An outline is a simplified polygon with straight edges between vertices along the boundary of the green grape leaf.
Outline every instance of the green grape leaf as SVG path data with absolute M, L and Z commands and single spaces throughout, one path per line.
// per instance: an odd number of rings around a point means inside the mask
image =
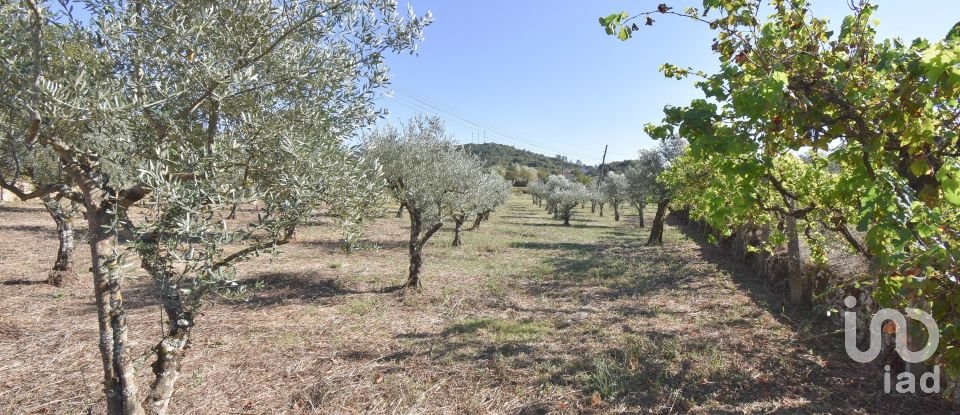
M 939 181 L 944 194 L 944 198 L 950 203 L 956 206 L 960 206 L 960 169 L 958 169 L 955 163 L 945 163 L 939 170 L 936 175 L 937 180 Z

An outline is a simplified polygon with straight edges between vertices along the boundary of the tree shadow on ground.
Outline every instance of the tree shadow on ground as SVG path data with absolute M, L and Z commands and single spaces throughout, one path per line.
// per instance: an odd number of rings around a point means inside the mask
M 52 224 L 48 226 L 40 225 L 6 224 L 0 224 L 0 233 L 9 232 L 19 232 L 35 234 L 36 237 L 41 238 L 46 238 L 57 239 L 57 229 Z M 86 227 L 82 227 L 73 229 L 75 244 L 82 244 L 88 237 L 88 233 Z M 126 242 L 124 239 L 119 242 Z
M 796 334 L 794 341 L 790 346 L 800 353 L 807 351 L 817 358 L 830 363 L 822 366 L 812 364 L 812 371 L 806 375 L 808 386 L 823 389 L 823 400 L 846 403 L 844 412 L 867 409 L 881 413 L 956 413 L 956 407 L 936 396 L 923 396 L 888 394 L 883 393 L 883 365 L 879 362 L 864 364 L 856 363 L 846 354 L 841 326 L 809 308 L 790 310 L 785 304 L 785 293 L 772 288 L 766 279 L 756 274 L 750 266 L 736 259 L 721 246 L 709 242 L 706 235 L 699 232 L 694 225 L 688 224 L 672 215 L 667 218 L 668 224 L 697 245 L 700 257 L 713 264 L 720 270 L 730 275 L 733 282 L 740 291 L 748 295 L 752 302 L 767 312 L 780 323 L 790 328 Z
M 38 212 L 45 213 L 46 209 L 42 207 L 20 206 L 11 206 L 3 204 L 0 204 L 0 213 L 8 212 L 11 213 L 36 213 Z
M 556 227 L 572 229 L 610 229 L 610 226 L 600 225 L 585 224 L 573 223 L 569 225 L 565 225 L 561 222 L 541 222 L 537 223 L 523 222 L 508 222 L 504 222 L 505 224 L 522 226 L 537 227 Z
M 314 240 L 298 241 L 295 243 L 313 248 L 317 248 L 326 253 L 341 254 L 346 253 L 346 247 L 342 241 L 330 239 Z M 379 240 L 363 239 L 359 241 L 361 247 L 375 247 L 372 249 L 382 250 L 407 249 L 408 241 L 384 240 Z
M 279 306 L 297 303 L 330 304 L 336 302 L 338 297 L 357 294 L 383 294 L 395 292 L 404 287 L 392 286 L 374 290 L 356 290 L 345 287 L 335 275 L 324 275 L 318 272 L 302 273 L 284 273 L 263 273 L 239 279 L 228 285 L 211 293 L 208 298 L 208 302 L 243 308 L 259 308 Z M 159 305 L 160 291 L 153 282 L 145 282 L 130 287 L 124 290 L 124 305 L 128 310 Z
M 398 334 L 393 337 L 405 344 L 402 350 L 387 356 L 384 360 L 391 360 L 399 364 L 411 360 L 427 360 L 429 365 L 466 366 L 466 370 L 484 372 L 494 369 L 503 383 L 514 383 L 521 380 L 523 376 L 511 376 L 511 374 L 529 370 L 539 366 L 558 366 L 564 363 L 564 357 L 547 349 L 541 340 L 555 331 L 554 327 L 541 321 L 525 319 L 515 321 L 489 318 L 477 318 L 458 321 L 437 332 L 427 333 L 419 332 Z
M 307 219 L 300 223 L 300 226 L 307 227 L 332 227 L 336 225 L 336 222 L 326 216 L 320 216 Z
M 582 323 L 597 328 L 622 327 L 625 336 L 638 344 L 622 343 L 578 350 L 579 344 L 570 345 L 572 358 L 568 357 L 551 378 L 551 383 L 571 385 L 588 397 L 596 391 L 603 401 L 632 408 L 650 408 L 655 412 L 707 411 L 711 413 L 739 413 L 745 408 L 761 408 L 766 413 L 844 413 L 868 411 L 879 413 L 914 413 L 919 408 L 928 413 L 953 413 L 949 404 L 935 397 L 901 397 L 882 394 L 882 369 L 853 362 L 844 354 L 842 335 L 827 324 L 811 325 L 808 321 L 824 319 L 809 313 L 784 314 L 780 308 L 782 295 L 771 290 L 766 281 L 697 234 L 670 219 L 667 232 L 684 235 L 679 239 L 667 238 L 665 245 L 648 247 L 630 232 L 615 230 L 605 233 L 596 244 L 513 243 L 511 247 L 557 251 L 542 260 L 550 271 L 544 275 L 528 278 L 520 285 L 530 296 L 573 305 L 555 310 L 538 307 L 510 307 L 517 311 L 541 314 L 582 314 Z M 730 289 L 741 292 L 749 304 L 739 305 L 725 300 Z M 679 337 L 676 327 L 656 321 L 677 322 L 687 334 Z M 651 304 L 648 300 L 664 293 L 669 296 Z M 763 322 L 768 315 L 781 324 Z M 765 334 L 765 330 L 781 330 L 778 335 Z M 542 360 L 557 360 L 557 354 Z M 567 323 L 556 327 L 566 329 Z
M 653 413 L 685 413 L 705 397 L 710 397 L 713 404 L 737 406 L 754 402 L 782 392 L 776 383 L 765 379 L 755 380 L 751 371 L 746 367 L 724 359 L 725 352 L 717 342 L 709 339 L 691 338 L 675 333 L 653 330 L 648 330 L 625 335 L 619 343 L 584 355 L 580 358 L 568 362 L 552 375 L 551 382 L 559 384 L 567 383 L 585 392 L 587 396 L 595 395 L 602 401 L 635 408 L 648 408 Z
M 541 250 L 558 250 L 558 249 L 574 251 L 594 250 L 598 248 L 595 244 L 581 243 L 551 242 L 510 242 L 510 248 L 530 249 Z
M 661 289 L 672 288 L 693 276 L 688 271 L 689 259 L 672 253 L 670 247 L 647 247 L 639 241 L 626 238 L 618 233 L 610 233 L 601 243 L 588 244 L 515 243 L 515 247 L 534 249 L 564 249 L 563 253 L 547 257 L 543 261 L 552 271 L 550 277 L 533 281 L 526 286 L 532 295 L 551 297 L 565 297 L 590 292 L 592 298 L 607 300 L 649 294 Z
M 496 217 L 503 219 L 543 219 L 543 216 L 538 214 L 532 214 L 530 215 L 499 215 Z
M 20 286 L 41 285 L 48 284 L 47 280 L 32 280 L 16 279 L 11 280 L 5 280 L 0 283 L 0 285 L 13 286 Z
M 0 232 L 15 232 L 34 233 L 46 235 L 51 233 L 51 235 L 56 233 L 56 228 L 52 226 L 33 225 L 11 224 L 2 224 L 0 227 Z
M 299 302 L 304 302 L 324 304 L 330 302 L 333 298 L 350 294 L 356 294 L 361 292 L 345 288 L 335 276 L 323 275 L 317 272 L 305 273 L 292 273 L 280 272 L 254 275 L 237 281 L 241 286 L 249 287 L 249 294 L 240 293 L 221 296 L 219 302 L 245 308 L 258 308 L 275 306 Z
M 636 237 L 641 237 L 640 231 L 645 230 L 642 228 L 632 231 L 621 230 L 620 228 L 615 228 L 606 232 L 604 236 L 610 238 Z

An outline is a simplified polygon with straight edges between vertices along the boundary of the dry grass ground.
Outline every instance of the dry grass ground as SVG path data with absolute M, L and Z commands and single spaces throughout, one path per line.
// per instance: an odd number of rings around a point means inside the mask
M 250 290 L 245 297 L 213 297 L 197 326 L 171 411 L 181 414 L 490 413 L 517 414 L 576 413 L 836 413 L 952 413 L 935 398 L 887 396 L 882 393 L 882 372 L 876 366 L 855 364 L 842 353 L 842 337 L 799 316 L 781 314 L 779 297 L 702 241 L 668 225 L 664 247 L 643 247 L 646 231 L 636 227 L 636 215 L 618 223 L 581 211 L 571 227 L 562 227 L 525 198 L 515 197 L 478 231 L 465 233 L 463 247 L 452 248 L 449 229 L 437 234 L 428 246 L 423 291 L 414 294 L 382 291 L 405 280 L 407 219 L 381 218 L 369 229 L 370 240 L 380 248 L 347 255 L 339 250 L 334 227 L 323 221 L 303 229 L 279 256 L 257 258 L 240 266 L 240 275 Z M 38 205 L 6 203 L 0 211 L 0 414 L 103 412 L 92 287 L 88 275 L 80 286 L 61 289 L 42 284 L 57 247 L 52 223 Z M 142 276 L 129 281 L 126 302 L 136 354 L 145 353 L 159 337 L 161 313 L 150 281 Z M 79 270 L 87 269 L 85 246 L 78 247 Z

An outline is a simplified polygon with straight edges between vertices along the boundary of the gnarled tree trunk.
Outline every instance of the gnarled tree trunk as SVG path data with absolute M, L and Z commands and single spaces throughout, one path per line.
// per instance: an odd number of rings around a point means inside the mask
M 79 281 L 79 277 L 74 270 L 73 254 L 74 250 L 74 233 L 72 223 L 72 217 L 60 206 L 60 201 L 46 197 L 42 200 L 48 213 L 56 224 L 59 244 L 57 255 L 53 268 L 49 273 L 47 281 L 52 285 L 59 287 L 71 285 Z
M 139 401 L 134 366 L 130 355 L 126 321 L 121 290 L 123 279 L 121 273 L 120 253 L 115 240 L 109 229 L 114 221 L 109 196 L 101 189 L 85 190 L 92 262 L 92 267 L 100 337 L 99 346 L 104 373 L 104 383 L 107 401 L 107 412 L 111 415 L 137 415 L 144 414 L 144 409 Z
M 184 351 L 189 342 L 190 327 L 172 327 L 165 336 L 153 349 L 156 359 L 152 365 L 154 376 L 150 391 L 144 403 L 147 410 L 152 414 L 162 415 L 167 413 L 170 401 L 173 395 L 180 372 Z M 171 326 L 175 326 L 175 322 L 171 322 Z
M 422 214 L 418 211 L 412 209 L 407 205 L 407 209 L 411 224 L 410 237 L 408 248 L 409 252 L 410 260 L 409 272 L 406 287 L 411 288 L 421 288 L 420 278 L 423 262 L 423 248 L 426 243 L 433 234 L 442 227 L 442 222 L 429 225 L 427 228 L 424 224 Z
M 644 228 L 645 226 L 644 210 L 643 207 L 638 207 L 638 211 L 639 225 L 640 228 Z
M 162 339 L 152 350 L 155 356 L 155 360 L 151 366 L 154 377 L 149 391 L 144 402 L 145 409 L 150 413 L 159 415 L 166 414 L 178 380 L 185 351 L 189 343 L 191 330 L 194 324 L 194 314 L 185 309 L 178 286 L 170 283 L 168 275 L 163 275 L 170 269 L 169 265 L 152 264 L 145 258 L 143 262 L 145 267 L 152 275 L 160 287 L 163 296 L 162 305 L 168 319 L 167 326 L 167 331 Z M 191 291 L 189 295 L 203 295 L 195 291 Z
M 489 220 L 489 216 L 491 212 L 490 210 L 483 212 L 477 214 L 473 224 L 471 228 L 467 229 L 470 230 L 474 230 L 479 229 L 482 222 L 488 220 Z
M 476 219 L 475 217 L 474 222 L 470 230 L 474 230 L 479 229 L 481 224 L 484 219 L 484 215 L 480 214 L 477 214 Z
M 613 205 L 615 217 L 615 221 L 620 221 L 620 217 L 619 206 L 615 204 Z
M 419 278 L 421 271 L 423 262 L 422 255 L 422 249 L 412 244 L 410 246 L 410 262 L 408 278 L 406 285 L 409 288 L 420 288 L 421 284 Z
M 462 245 L 462 239 L 463 223 L 466 218 L 460 217 L 455 218 L 454 237 L 452 244 L 452 246 L 456 247 Z
M 657 210 L 652 225 L 650 235 L 647 242 L 647 245 L 655 245 L 662 244 L 662 240 L 665 216 L 667 207 L 670 201 L 669 199 L 664 199 L 657 203 Z

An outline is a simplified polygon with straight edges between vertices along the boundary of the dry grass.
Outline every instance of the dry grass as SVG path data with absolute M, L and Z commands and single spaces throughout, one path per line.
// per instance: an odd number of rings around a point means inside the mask
M 619 223 L 582 212 L 571 227 L 562 227 L 524 198 L 516 197 L 477 232 L 466 232 L 463 247 L 450 248 L 451 232 L 441 231 L 428 247 L 423 291 L 415 293 L 385 293 L 383 289 L 403 282 L 406 269 L 406 218 L 383 217 L 370 229 L 370 241 L 380 248 L 347 255 L 338 250 L 336 229 L 323 220 L 302 230 L 278 257 L 264 256 L 243 264 L 238 271 L 251 293 L 239 298 L 213 297 L 197 325 L 171 412 L 184 414 L 481 413 L 527 414 L 570 413 L 950 413 L 950 409 L 931 398 L 882 396 L 880 368 L 852 363 L 842 352 L 842 338 L 770 308 L 778 295 L 706 245 L 668 225 L 664 247 L 643 247 L 646 231 L 635 228 L 635 215 Z M 42 284 L 57 248 L 52 224 L 38 205 L 11 203 L 0 206 L 0 368 L 0 414 L 103 412 L 92 287 L 87 274 L 80 286 L 61 289 Z M 141 277 L 129 280 L 126 299 L 135 355 L 145 353 L 158 338 L 160 312 L 150 280 Z M 88 269 L 83 245 L 78 250 L 78 270 Z

